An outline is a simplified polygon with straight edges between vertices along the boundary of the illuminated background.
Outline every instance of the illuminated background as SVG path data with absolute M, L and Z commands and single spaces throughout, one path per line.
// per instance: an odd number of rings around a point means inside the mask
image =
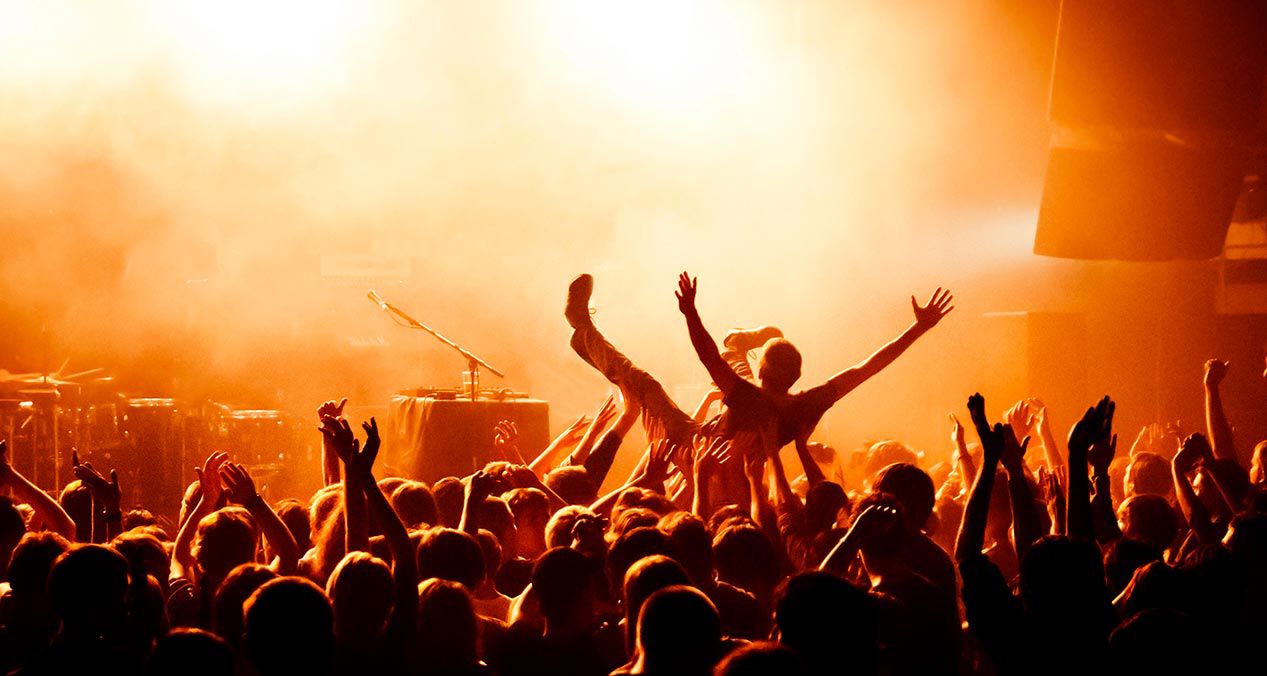
M 53 368 L 68 356 L 77 367 L 110 367 L 135 394 L 212 398 L 238 405 L 308 412 L 322 399 L 346 392 L 356 405 L 381 406 L 400 387 L 458 384 L 462 362 L 430 338 L 398 329 L 363 297 L 369 285 L 510 373 L 505 385 L 551 401 L 555 429 L 605 396 L 607 384 L 571 353 L 561 312 L 567 281 L 583 270 L 597 275 L 597 320 L 619 346 L 663 380 L 684 407 L 692 407 L 705 384 L 671 294 L 677 270 L 699 274 L 701 313 L 716 335 L 738 325 L 778 324 L 803 351 L 808 385 L 861 358 L 909 324 L 909 294 L 953 287 L 959 310 L 894 367 L 845 401 L 824 421 L 823 437 L 847 448 L 866 438 L 897 437 L 939 454 L 947 446 L 945 415 L 981 388 L 1000 409 L 1022 384 L 1022 348 L 991 313 L 1025 310 L 1079 310 L 1096 301 L 1085 292 L 1105 265 L 1038 259 L 1031 252 L 1048 139 L 1046 101 L 1058 2 L 826 0 L 592 2 L 587 0 L 268 2 L 0 0 L 0 225 L 5 263 L 0 268 L 0 366 L 14 371 Z M 1143 420 L 1157 402 L 1130 401 Z

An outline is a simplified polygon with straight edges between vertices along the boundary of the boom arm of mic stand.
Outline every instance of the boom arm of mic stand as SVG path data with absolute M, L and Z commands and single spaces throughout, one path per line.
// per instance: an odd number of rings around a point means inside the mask
M 473 402 L 476 398 L 478 383 L 478 366 L 482 366 L 497 376 L 502 378 L 506 375 L 487 362 L 425 324 L 415 319 L 390 303 L 384 303 L 387 310 L 402 318 L 413 328 L 427 332 L 438 340 L 460 353 L 467 361 L 472 373 L 472 391 L 471 395 Z

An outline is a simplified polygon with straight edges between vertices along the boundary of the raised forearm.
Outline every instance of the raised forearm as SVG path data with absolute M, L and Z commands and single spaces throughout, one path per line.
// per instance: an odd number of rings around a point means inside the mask
M 983 551 L 990 499 L 998 461 L 991 458 L 986 458 L 981 469 L 972 485 L 963 513 L 955 547 L 955 559 L 962 562 L 967 556 L 979 554 Z
M 1232 429 L 1225 413 L 1218 385 L 1205 385 L 1205 410 L 1207 430 L 1212 447 L 1214 456 L 1220 459 L 1229 458 L 1235 460 L 1236 455 Z
M 245 506 L 259 526 L 264 537 L 278 558 L 278 568 L 277 572 L 281 575 L 291 575 L 296 570 L 299 557 L 298 547 L 290 530 L 261 496 L 257 495 L 248 501 Z
M 1009 496 L 1013 521 L 1013 532 L 1017 560 L 1022 560 L 1032 546 L 1042 535 L 1042 523 L 1037 504 L 1022 468 L 1018 467 L 1007 467 Z
M 1068 494 L 1066 510 L 1067 514 L 1066 532 L 1069 538 L 1087 541 L 1091 540 L 1093 533 L 1092 519 L 1090 503 L 1090 484 L 1087 474 L 1085 458 L 1079 457 L 1075 458 L 1071 452 L 1068 474 Z
M 703 324 L 698 312 L 693 308 L 683 313 L 686 320 L 690 340 L 699 360 L 706 368 L 715 385 L 723 392 L 729 392 L 739 378 L 721 356 L 715 342 Z
M 1113 507 L 1111 492 L 1111 480 L 1107 473 L 1096 473 L 1094 478 L 1095 492 L 1091 502 L 1093 517 L 1093 524 L 1096 541 L 1102 545 L 1106 545 L 1121 538 L 1122 534 Z
M 812 487 L 827 479 L 820 468 L 814 460 L 808 449 L 808 443 L 806 439 L 797 439 L 795 442 L 795 447 L 798 458 L 801 462 L 808 484 Z
M 623 435 L 616 428 L 604 434 L 594 450 L 588 456 L 583 463 L 585 469 L 596 490 L 603 484 L 609 472 L 615 457 L 623 441 Z
M 353 476 L 352 471 L 345 472 L 343 493 L 345 528 L 345 544 L 347 552 L 362 551 L 369 551 L 369 535 L 368 512 L 362 479 Z
M 340 460 L 329 438 L 324 433 L 322 436 L 322 462 L 324 485 L 329 486 L 341 481 L 341 469 Z
M 34 484 L 11 466 L 7 466 L 7 475 L 3 484 L 8 486 L 17 500 L 29 505 L 34 513 L 33 525 L 43 524 L 45 528 L 61 535 L 71 541 L 75 541 L 76 529 L 74 521 L 54 498 Z
M 1219 541 L 1208 512 L 1205 506 L 1198 497 L 1191 483 L 1184 472 L 1176 467 L 1172 467 L 1172 476 L 1176 492 L 1176 496 L 1181 512 L 1189 526 L 1203 544 L 1213 544 Z

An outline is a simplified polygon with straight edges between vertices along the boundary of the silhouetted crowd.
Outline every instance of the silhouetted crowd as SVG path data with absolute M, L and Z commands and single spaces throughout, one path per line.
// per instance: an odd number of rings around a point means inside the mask
M 1228 364 L 1212 359 L 1205 365 L 1206 430 L 1186 435 L 1173 422 L 1149 425 L 1119 450 L 1112 399 L 1095 402 L 1062 438 L 1042 401 L 1023 399 L 992 422 L 980 394 L 967 399 L 967 426 L 950 416 L 947 461 L 933 463 L 895 439 L 842 453 L 810 440 L 816 424 L 834 403 L 890 364 L 953 309 L 951 294 L 940 289 L 923 305 L 911 298 L 914 321 L 896 339 L 819 386 L 792 393 L 800 374 L 800 352 L 774 327 L 730 331 L 718 347 L 695 310 L 696 280 L 682 274 L 677 295 L 693 346 L 715 389 L 690 413 L 679 409 L 652 375 L 638 368 L 597 330 L 589 306 L 594 280 L 585 274 L 571 283 L 565 310 L 575 352 L 621 392 L 590 419 L 582 416 L 534 457 L 524 457 L 513 422 L 488 430 L 499 458 L 472 474 L 433 483 L 375 475 L 380 434 L 374 418 L 354 429 L 334 400 L 319 407 L 325 485 L 306 500 L 263 500 L 248 469 L 217 451 L 200 466 L 174 521 L 122 503 L 118 476 L 74 459 L 74 480 L 54 499 L 17 471 L 0 446 L 0 592 L 0 674 L 369 674 L 520 675 L 691 674 L 1134 674 L 1259 673 L 1265 667 L 1255 642 L 1267 634 L 1267 441 L 1238 447 L 1219 392 Z M 628 479 L 600 495 L 621 444 L 640 420 L 650 441 Z

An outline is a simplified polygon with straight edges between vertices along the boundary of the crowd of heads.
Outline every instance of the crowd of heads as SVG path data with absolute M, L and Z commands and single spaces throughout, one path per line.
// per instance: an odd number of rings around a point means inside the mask
M 778 450 L 727 445 L 707 462 L 711 439 L 651 444 L 627 481 L 606 481 L 606 463 L 586 464 L 604 442 L 621 446 L 613 406 L 561 435 L 544 453 L 525 460 L 511 424 L 498 426 L 496 449 L 505 456 L 471 475 L 427 482 L 374 475 L 378 428 L 368 423 L 358 439 L 332 402 L 321 407 L 328 484 L 305 499 L 266 500 L 257 493 L 248 471 L 221 453 L 209 457 L 170 520 L 160 506 L 121 506 L 118 479 L 77 463 L 75 480 L 54 498 L 0 460 L 0 611 L 0 672 L 162 674 L 821 674 L 1177 673 L 1261 664 L 1253 645 L 1267 627 L 1267 442 L 1238 449 L 1217 395 L 1222 363 L 1207 365 L 1208 430 L 1192 435 L 1165 424 L 1151 425 L 1118 449 L 1111 400 L 1091 407 L 1065 438 L 1039 400 L 1020 401 L 992 425 L 979 396 L 969 401 L 969 431 L 954 421 L 945 448 L 920 453 L 889 439 L 844 454 L 817 444 L 807 458 L 817 467 L 787 482 Z M 761 368 L 763 375 L 799 370 L 799 353 L 775 342 Z

